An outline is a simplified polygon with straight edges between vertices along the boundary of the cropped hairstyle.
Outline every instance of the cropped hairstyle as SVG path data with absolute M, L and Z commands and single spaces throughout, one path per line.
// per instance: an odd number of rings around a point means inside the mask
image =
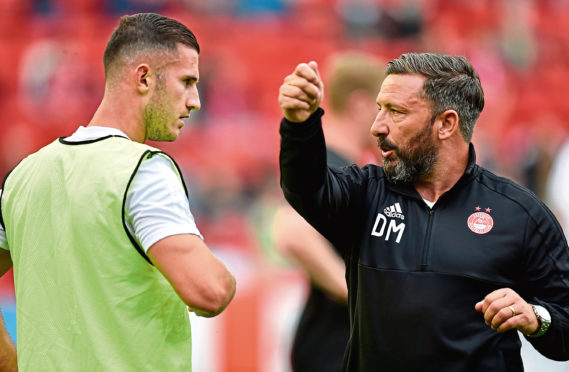
M 433 53 L 407 53 L 387 63 L 386 75 L 393 74 L 409 74 L 416 73 L 426 77 L 423 87 L 423 98 L 430 102 L 433 113 L 431 122 L 440 114 L 446 110 L 451 109 L 457 112 L 459 119 L 459 128 L 465 141 L 470 142 L 476 122 L 484 106 L 484 95 L 478 75 L 469 61 L 463 56 L 456 57 Z
M 176 20 L 152 13 L 141 13 L 121 17 L 119 24 L 112 34 L 106 46 L 103 57 L 103 61 L 105 72 L 105 77 L 109 78 L 109 72 L 117 61 L 121 59 L 127 59 L 142 51 L 162 51 L 172 53 L 176 53 L 177 49 L 177 44 L 180 43 L 194 49 L 199 54 L 200 48 L 195 35 L 184 25 Z

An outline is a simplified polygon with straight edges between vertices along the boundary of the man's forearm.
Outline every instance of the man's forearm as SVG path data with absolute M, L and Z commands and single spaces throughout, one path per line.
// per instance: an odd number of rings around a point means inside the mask
M 280 166 L 281 172 L 281 184 L 288 190 L 297 193 L 315 192 L 323 183 L 327 168 L 326 165 L 326 151 L 324 137 L 321 126 L 321 117 L 323 114 L 323 110 L 319 108 L 305 123 L 291 123 L 283 119 L 280 130 L 281 136 Z

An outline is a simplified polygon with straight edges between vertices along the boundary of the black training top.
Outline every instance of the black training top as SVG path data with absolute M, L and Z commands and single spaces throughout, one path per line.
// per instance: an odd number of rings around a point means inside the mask
M 341 371 L 343 357 L 349 337 L 349 319 L 347 306 L 332 299 L 323 291 L 312 283 L 310 289 L 310 293 L 300 318 L 294 339 L 292 351 L 292 364 L 294 372 L 336 372 Z M 329 148 L 327 154 L 327 162 L 329 166 L 340 168 L 352 164 L 348 160 Z
M 382 167 L 371 165 L 361 168 L 353 166 L 339 170 L 326 167 L 325 145 L 321 125 L 323 110 L 319 110 L 304 123 L 291 123 L 283 119 L 281 126 L 281 184 L 286 198 L 297 211 L 342 252 L 346 263 L 351 327 L 351 335 L 344 361 L 344 371 L 523 371 L 518 331 L 498 333 L 485 325 L 482 314 L 474 310 L 475 304 L 497 288 L 512 288 L 528 302 L 546 307 L 552 315 L 552 325 L 543 337 L 528 339 L 543 355 L 556 360 L 569 360 L 569 250 L 560 226 L 550 211 L 534 194 L 509 180 L 497 176 L 476 164 L 474 149 L 471 144 L 469 162 L 465 173 L 451 189 L 441 196 L 431 210 L 411 185 L 396 185 L 387 181 Z

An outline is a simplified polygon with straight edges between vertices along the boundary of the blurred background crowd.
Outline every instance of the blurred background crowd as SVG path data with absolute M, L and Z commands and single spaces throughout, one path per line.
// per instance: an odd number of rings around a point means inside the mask
M 334 52 L 352 50 L 367 52 L 387 62 L 405 52 L 429 51 L 465 55 L 479 72 L 487 103 L 475 130 L 474 141 L 481 164 L 532 189 L 555 211 L 564 210 L 547 193 L 552 166 L 569 133 L 569 0 L 113 0 L 0 0 L 0 173 L 2 177 L 26 155 L 88 123 L 102 96 L 104 87 L 102 56 L 107 40 L 121 15 L 139 12 L 155 12 L 183 21 L 196 35 L 201 46 L 199 87 L 203 109 L 193 114 L 176 143 L 152 143 L 177 159 L 189 188 L 192 211 L 209 247 L 224 260 L 238 280 L 236 298 L 219 318 L 204 320 L 192 318 L 195 371 L 287 371 L 290 338 L 307 289 L 301 273 L 276 253 L 271 240 L 273 211 L 283 199 L 278 185 L 279 109 L 276 96 L 283 79 L 298 63 L 315 60 L 323 65 Z M 13 332 L 13 285 L 9 276 L 1 280 L 0 294 L 9 329 Z

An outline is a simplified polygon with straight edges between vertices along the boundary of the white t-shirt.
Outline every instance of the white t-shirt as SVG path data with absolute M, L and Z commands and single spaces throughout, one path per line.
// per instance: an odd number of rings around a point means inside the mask
M 431 209 L 432 209 L 435 203 L 436 202 L 432 202 L 423 198 L 423 200 L 427 206 Z
M 179 234 L 193 234 L 203 238 L 196 225 L 183 187 L 170 161 L 162 156 L 155 156 L 142 162 L 137 171 L 127 194 L 125 206 L 125 219 L 127 227 L 146 253 L 153 244 L 166 237 Z M 103 127 L 81 127 L 71 136 L 65 139 L 70 142 L 93 140 L 110 135 L 116 135 L 128 138 L 123 132 L 115 128 Z M 0 248 L 9 249 L 5 231 L 0 224 Z

